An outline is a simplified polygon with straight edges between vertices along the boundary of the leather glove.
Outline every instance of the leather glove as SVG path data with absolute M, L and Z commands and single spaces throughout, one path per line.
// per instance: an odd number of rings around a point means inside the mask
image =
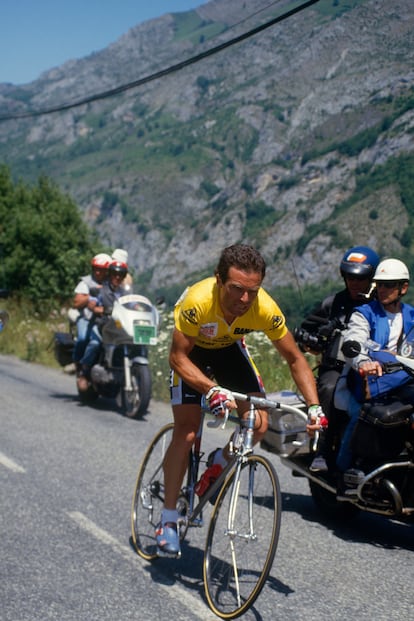
M 224 416 L 227 408 L 226 403 L 230 402 L 234 402 L 234 396 L 230 391 L 219 386 L 214 386 L 207 392 L 206 396 L 206 400 L 208 405 L 211 412 L 214 416 Z
M 308 425 L 310 425 L 314 428 L 325 429 L 328 425 L 328 420 L 323 411 L 321 405 L 312 405 L 308 407 Z

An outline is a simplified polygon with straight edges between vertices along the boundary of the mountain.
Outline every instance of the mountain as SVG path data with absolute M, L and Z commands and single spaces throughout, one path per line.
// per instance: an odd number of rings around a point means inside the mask
M 345 248 L 355 244 L 369 244 L 382 254 L 394 254 L 411 262 L 414 225 L 414 192 L 411 188 L 414 169 L 414 8 L 411 0 L 321 0 L 283 21 L 273 23 L 284 12 L 298 6 L 298 2 L 258 0 L 213 0 L 193 11 L 168 15 L 140 24 L 104 50 L 45 72 L 35 82 L 20 86 L 0 83 L 0 162 L 7 163 L 15 177 L 34 182 L 40 174 L 47 174 L 77 201 L 84 216 L 109 247 L 127 247 L 136 279 L 146 291 L 179 289 L 194 278 L 211 273 L 222 247 L 238 241 L 250 242 L 261 250 L 269 266 L 266 284 L 270 290 L 298 279 L 303 284 L 338 278 L 338 264 Z M 232 45 L 224 45 L 255 28 L 257 32 Z M 60 109 L 64 105 L 68 109 L 38 115 L 43 110 Z M 224 49 L 214 54 L 207 52 L 218 45 Z

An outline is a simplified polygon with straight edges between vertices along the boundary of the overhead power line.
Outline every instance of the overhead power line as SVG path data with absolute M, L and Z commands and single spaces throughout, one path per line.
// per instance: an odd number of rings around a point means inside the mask
M 309 0 L 294 8 L 238 36 L 178 63 L 139 79 L 117 87 L 84 98 L 71 103 L 61 104 L 57 106 L 43 109 L 19 113 L 11 115 L 0 115 L 0 121 L 14 120 L 40 116 L 68 110 L 77 107 L 114 96 L 156 80 L 171 74 L 216 54 L 257 34 L 287 19 L 316 3 L 320 0 Z

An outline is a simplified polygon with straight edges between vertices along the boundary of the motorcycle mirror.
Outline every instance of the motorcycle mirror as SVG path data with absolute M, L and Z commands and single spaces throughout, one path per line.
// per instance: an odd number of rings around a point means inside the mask
M 355 341 L 345 341 L 342 346 L 341 350 L 345 357 L 350 358 L 354 358 L 360 354 L 361 350 L 361 346 L 359 342 Z

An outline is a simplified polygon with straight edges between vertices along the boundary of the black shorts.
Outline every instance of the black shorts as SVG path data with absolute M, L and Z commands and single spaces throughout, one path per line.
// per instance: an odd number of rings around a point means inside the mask
M 246 393 L 264 393 L 263 382 L 243 340 L 241 340 L 228 347 L 219 349 L 206 349 L 195 346 L 189 356 L 193 363 L 205 374 L 210 377 L 221 386 L 230 390 Z M 187 404 L 200 404 L 202 395 L 194 389 L 187 385 L 175 372 L 171 370 L 170 379 L 170 393 L 172 405 Z

